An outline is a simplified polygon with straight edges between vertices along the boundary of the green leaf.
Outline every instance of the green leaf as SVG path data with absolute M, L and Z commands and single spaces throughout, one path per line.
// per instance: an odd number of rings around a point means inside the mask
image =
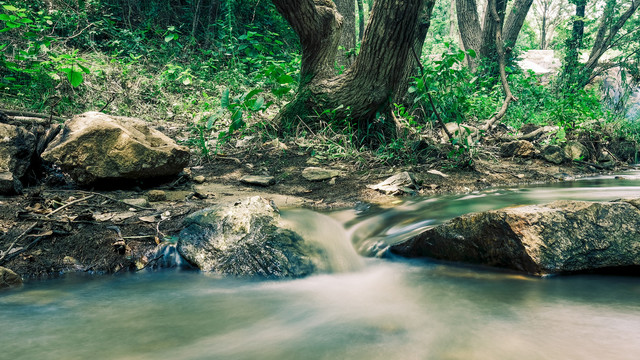
M 276 81 L 280 84 L 282 85 L 291 83 L 295 82 L 294 78 L 292 76 L 285 74 L 280 76 L 279 76 Z
M 254 96 L 262 92 L 264 90 L 260 89 L 255 89 L 251 91 L 244 97 L 245 99 L 245 101 L 252 99 Z
M 22 24 L 11 21 L 10 21 L 6 22 L 7 29 L 8 28 L 17 28 L 21 26 L 21 25 Z
M 79 64 L 77 64 L 84 73 L 89 74 L 91 73 L 90 69 L 78 63 Z
M 281 88 L 273 89 L 272 92 L 275 96 L 279 97 L 290 92 L 293 89 L 289 87 L 279 87 Z
M 230 91 L 228 88 L 224 90 L 223 91 L 221 99 L 221 107 L 225 109 L 229 108 L 229 101 Z
M 76 71 L 72 68 L 62 68 L 64 69 L 59 69 L 67 75 L 67 78 L 72 86 L 72 87 L 76 87 L 83 83 L 83 76 L 81 72 Z
M 252 107 L 251 106 L 252 110 L 256 111 L 261 110 L 264 104 L 264 98 L 261 96 L 259 96 L 256 100 Z
M 164 41 L 167 43 L 172 42 L 170 41 L 174 40 L 174 35 L 176 34 L 169 34 L 165 36 Z
M 417 88 L 414 86 L 410 86 L 412 87 L 409 87 L 408 91 L 409 93 L 413 93 L 417 91 Z
M 3 8 L 8 11 L 19 11 L 19 9 L 14 6 L 10 5 L 3 5 Z
M 471 58 L 476 58 L 477 54 L 475 50 L 471 49 L 470 48 L 467 52 Z
M 5 21 L 11 21 L 13 20 L 9 15 L 5 14 L 0 14 L 0 20 Z
M 186 85 L 190 85 L 191 83 L 191 79 L 190 77 L 186 77 L 182 80 L 182 84 L 186 86 Z

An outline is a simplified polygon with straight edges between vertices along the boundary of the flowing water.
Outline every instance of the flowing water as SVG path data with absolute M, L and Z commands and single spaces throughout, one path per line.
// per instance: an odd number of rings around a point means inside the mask
M 365 252 L 382 252 L 385 247 L 427 227 L 463 213 L 520 204 L 540 203 L 560 199 L 608 200 L 640 195 L 640 172 L 625 174 L 623 179 L 601 178 L 547 186 L 495 190 L 468 195 L 413 201 L 390 210 L 344 211 L 326 215 L 301 210 L 285 213 L 286 220 L 302 229 L 316 241 L 325 243 L 338 271 L 295 280 L 271 281 L 220 278 L 195 272 L 166 271 L 110 277 L 86 277 L 70 276 L 58 280 L 28 283 L 22 289 L 0 293 L 0 359 L 640 359 L 640 278 L 590 275 L 538 278 L 485 269 L 420 260 L 359 258 L 349 243 Z

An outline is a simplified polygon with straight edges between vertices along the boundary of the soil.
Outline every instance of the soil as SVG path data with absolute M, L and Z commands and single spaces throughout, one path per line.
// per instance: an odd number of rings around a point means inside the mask
M 491 147 L 484 147 L 476 156 L 472 166 L 460 168 L 446 157 L 446 149 L 442 149 L 443 156 L 430 156 L 428 161 L 405 167 L 398 167 L 378 161 L 369 164 L 350 160 L 328 160 L 315 156 L 312 151 L 294 144 L 254 143 L 250 146 L 234 147 L 224 155 L 219 155 L 207 162 L 194 155 L 191 166 L 178 177 L 161 184 L 140 184 L 124 189 L 80 189 L 65 181 L 51 181 L 52 175 L 25 190 L 21 195 L 0 198 L 0 265 L 16 272 L 26 280 L 50 278 L 70 272 L 85 272 L 95 274 L 113 274 L 155 267 L 155 250 L 164 241 L 171 240 L 180 231 L 183 218 L 194 211 L 217 204 L 257 195 L 273 200 L 279 208 L 303 207 L 324 211 L 354 207 L 359 203 L 375 204 L 380 207 L 393 206 L 411 196 L 431 196 L 447 193 L 466 193 L 492 187 L 561 181 L 594 173 L 595 167 L 577 164 L 554 165 L 537 158 L 500 158 Z M 420 187 L 414 194 L 387 195 L 367 187 L 403 171 L 411 171 Z M 301 177 L 302 170 L 310 166 L 342 170 L 342 175 L 331 180 L 312 182 Z M 241 176 L 269 174 L 275 177 L 276 184 L 267 188 L 240 183 Z M 151 190 L 163 190 L 167 199 L 134 206 L 122 201 L 128 199 L 147 199 Z

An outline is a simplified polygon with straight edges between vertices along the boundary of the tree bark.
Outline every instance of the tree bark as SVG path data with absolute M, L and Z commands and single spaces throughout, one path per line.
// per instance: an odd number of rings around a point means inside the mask
M 581 82 L 578 78 L 580 72 L 579 69 L 579 54 L 582 47 L 584 32 L 584 20 L 587 0 L 575 0 L 576 10 L 572 27 L 571 38 L 567 40 L 567 53 L 564 60 L 563 69 L 561 79 L 561 85 L 567 89 L 576 85 Z
M 340 31 L 343 20 L 332 1 L 328 0 L 273 0 L 274 5 L 292 27 L 300 39 L 302 47 L 302 63 L 300 75 L 300 87 L 303 88 L 317 78 L 327 78 L 334 75 L 334 62 L 336 58 L 340 35 Z
M 289 22 L 298 35 L 303 46 L 302 64 L 304 80 L 301 84 L 294 100 L 282 109 L 276 120 L 285 125 L 290 125 L 301 120 L 310 119 L 329 111 L 334 120 L 345 119 L 365 128 L 378 112 L 386 108 L 403 83 L 408 61 L 416 38 L 420 11 L 423 5 L 423 0 L 376 0 L 370 16 L 369 22 L 364 34 L 360 52 L 351 67 L 341 75 L 335 76 L 326 71 L 328 58 L 335 57 L 341 17 L 330 0 L 272 0 L 276 7 Z M 328 37 L 337 40 L 327 41 Z
M 339 45 L 341 48 L 337 57 L 337 62 L 338 66 L 344 69 L 348 68 L 351 64 L 355 57 L 354 50 L 356 46 L 355 14 L 355 0 L 334 0 L 337 9 L 343 18 L 342 30 Z

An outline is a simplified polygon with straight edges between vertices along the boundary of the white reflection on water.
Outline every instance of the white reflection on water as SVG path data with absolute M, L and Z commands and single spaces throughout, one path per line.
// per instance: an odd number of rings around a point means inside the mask
M 4 325 L 0 342 L 5 359 L 291 359 L 637 359 L 640 353 L 637 335 L 640 330 L 640 280 L 636 278 L 587 276 L 561 277 L 544 279 L 427 262 L 389 261 L 370 258 L 363 269 L 350 273 L 326 274 L 293 281 L 255 281 L 213 278 L 196 273 L 170 272 L 86 281 L 56 281 L 39 284 L 0 296 L 0 321 Z

